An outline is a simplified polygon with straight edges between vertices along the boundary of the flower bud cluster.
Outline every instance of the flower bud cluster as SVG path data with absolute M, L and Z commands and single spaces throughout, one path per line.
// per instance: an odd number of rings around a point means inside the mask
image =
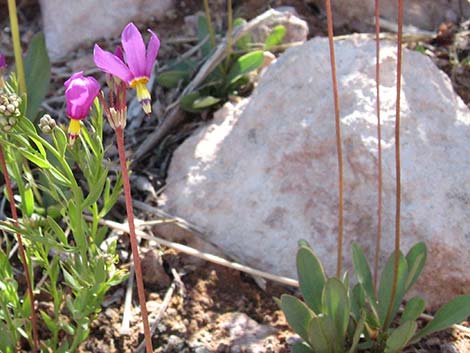
M 47 135 L 49 135 L 52 131 L 57 125 L 55 120 L 48 114 L 44 114 L 41 118 L 38 125 L 41 132 Z
M 22 99 L 17 94 L 13 93 L 9 94 L 3 93 L 0 96 L 0 129 L 6 132 L 10 131 L 16 124 L 18 119 L 21 114 L 19 107 L 21 103 Z

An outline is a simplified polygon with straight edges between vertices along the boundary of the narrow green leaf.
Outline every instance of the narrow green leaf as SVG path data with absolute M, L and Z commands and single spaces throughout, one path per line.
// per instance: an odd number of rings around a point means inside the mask
M 107 178 L 108 173 L 107 170 L 102 170 L 101 173 L 100 177 L 95 184 L 90 184 L 90 191 L 86 198 L 83 202 L 81 206 L 82 209 L 86 209 L 96 202 L 100 197 L 105 185 Z
M 262 64 L 264 60 L 264 55 L 263 51 L 253 51 L 242 56 L 238 58 L 236 62 L 232 66 L 227 76 L 227 80 L 230 84 L 241 76 L 259 68 Z
M 378 317 L 377 308 L 377 301 L 374 290 L 371 272 L 365 256 L 361 248 L 354 242 L 352 245 L 352 257 L 354 269 L 357 277 L 358 281 L 362 286 L 365 294 L 373 311 L 374 315 Z
M 386 329 L 395 316 L 402 301 L 405 291 L 405 284 L 408 272 L 407 269 L 407 263 L 402 253 L 399 253 L 397 283 L 397 287 L 391 313 L 388 322 L 385 322 L 390 303 L 392 299 L 392 289 L 394 276 L 395 252 L 393 252 L 390 256 L 385 266 L 381 276 L 378 298 L 379 305 L 378 306 L 378 312 L 380 320 L 380 324 L 383 329 Z
M 306 303 L 314 312 L 318 314 L 322 312 L 321 308 L 322 300 L 322 294 L 326 278 L 323 267 L 318 259 L 310 248 L 301 245 L 298 250 L 296 259 L 297 265 L 297 271 L 300 289 Z
M 159 85 L 166 88 L 176 88 L 178 85 L 180 81 L 188 80 L 190 72 L 186 71 L 172 70 L 171 71 L 167 71 L 160 73 L 156 80 Z
M 363 288 L 361 284 L 357 283 L 353 288 L 350 294 L 351 312 L 355 319 L 359 320 L 361 313 L 362 309 L 364 308 L 365 302 L 365 293 Z
M 297 298 L 293 296 L 285 294 L 281 296 L 281 307 L 286 317 L 286 319 L 290 327 L 302 338 L 307 341 L 309 340 L 308 329 L 310 321 L 314 317 L 314 313 L 301 301 Z
M 29 217 L 33 214 L 35 206 L 34 205 L 34 195 L 32 189 L 30 185 L 27 185 L 22 196 L 22 202 L 24 206 L 24 210 L 25 210 L 27 216 Z
M 322 301 L 323 314 L 331 317 L 335 324 L 337 334 L 341 337 L 345 335 L 348 326 L 350 309 L 350 305 L 346 289 L 341 281 L 335 278 L 329 278 L 326 282 L 323 290 Z
M 426 325 L 413 339 L 418 339 L 435 332 L 445 329 L 454 324 L 460 323 L 466 319 L 470 314 L 470 295 L 462 295 L 456 297 L 452 300 L 443 306 L 435 315 L 433 320 Z
M 271 32 L 265 40 L 264 45 L 264 50 L 269 50 L 273 47 L 277 45 L 281 44 L 282 40 L 283 40 L 286 33 L 286 27 L 282 25 L 277 25 Z
M 410 250 L 406 256 L 406 260 L 408 265 L 408 274 L 406 282 L 406 286 L 405 291 L 408 291 L 415 282 L 416 282 L 420 275 L 425 264 L 427 257 L 427 250 L 426 246 L 424 242 L 420 242 L 413 246 Z
M 24 62 L 28 100 L 27 103 L 27 117 L 33 121 L 35 120 L 38 110 L 48 91 L 51 74 L 51 66 L 46 47 L 44 35 L 43 33 L 38 33 L 31 40 Z
M 360 339 L 362 334 L 364 330 L 366 317 L 366 311 L 362 310 L 354 332 L 352 341 L 349 353 L 355 353 L 357 350 Z
M 416 321 L 418 317 L 422 314 L 425 308 L 425 302 L 422 298 L 418 297 L 414 297 L 408 301 L 406 305 L 403 313 L 400 320 L 400 323 L 403 323 L 407 321 Z
M 416 331 L 417 327 L 416 322 L 412 321 L 407 321 L 397 328 L 393 330 L 386 342 L 386 347 L 384 353 L 396 353 L 400 352 L 403 348 L 409 344 L 411 339 Z
M 18 149 L 19 152 L 26 158 L 30 161 L 38 166 L 38 167 L 47 169 L 52 167 L 51 166 L 47 160 L 43 158 L 40 154 L 33 153 L 23 149 Z

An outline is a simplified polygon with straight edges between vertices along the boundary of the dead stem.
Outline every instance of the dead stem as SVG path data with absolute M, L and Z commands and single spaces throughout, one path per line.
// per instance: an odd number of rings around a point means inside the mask
M 400 104 L 401 82 L 402 60 L 402 43 L 403 9 L 403 0 L 399 0 L 398 24 L 397 43 L 397 73 L 396 96 L 396 110 L 395 133 L 395 147 L 396 169 L 396 199 L 395 240 L 394 276 L 393 277 L 391 298 L 385 321 L 385 326 L 390 321 L 396 295 L 398 275 L 400 248 L 400 217 L 401 195 L 401 179 L 400 156 Z
M 375 20 L 376 42 L 376 101 L 377 123 L 377 137 L 378 159 L 378 187 L 377 191 L 378 195 L 377 218 L 377 231 L 374 264 L 374 288 L 377 292 L 378 271 L 380 252 L 381 237 L 382 217 L 382 160 L 381 137 L 381 127 L 380 104 L 380 0 L 375 0 Z
M 326 6 L 328 25 L 328 33 L 330 52 L 330 58 L 332 77 L 333 84 L 334 102 L 335 115 L 336 137 L 339 181 L 338 179 L 339 194 L 338 217 L 338 229 L 337 252 L 337 270 L 336 274 L 339 279 L 341 275 L 343 244 L 343 210 L 344 206 L 343 187 L 343 162 L 341 140 L 341 129 L 340 122 L 339 101 L 336 75 L 335 58 L 333 35 L 333 23 L 331 5 L 331 0 L 326 0 Z
M 137 286 L 138 295 L 144 329 L 144 334 L 147 353 L 153 353 L 152 341 L 148 318 L 143 280 L 139 254 L 135 229 L 133 206 L 127 164 L 124 141 L 124 132 L 121 127 L 117 127 L 115 130 L 123 181 L 123 185 L 126 203 L 126 210 L 128 218 L 130 240 L 133 257 Z
M 27 259 L 23 244 L 21 235 L 18 233 L 16 233 L 19 248 L 19 252 L 21 260 L 23 264 L 25 277 L 26 277 L 28 295 L 30 299 L 31 305 L 31 318 L 34 349 L 34 352 L 38 352 L 39 342 L 37 327 L 37 321 L 34 302 L 34 296 L 32 288 L 32 283 L 30 273 L 28 268 Z M 0 145 L 0 162 L 3 174 L 5 179 L 5 183 L 10 204 L 11 213 L 17 227 L 19 226 L 18 220 L 18 216 L 12 188 L 11 183 L 6 164 L 2 147 Z

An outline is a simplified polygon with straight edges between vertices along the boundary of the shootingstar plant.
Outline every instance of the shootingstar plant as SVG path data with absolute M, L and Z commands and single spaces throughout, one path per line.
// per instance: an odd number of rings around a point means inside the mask
M 133 23 L 129 23 L 124 29 L 121 36 L 122 45 L 124 52 L 124 57 L 118 53 L 114 54 L 103 50 L 96 43 L 94 49 L 94 60 L 96 65 L 105 72 L 115 76 L 124 81 L 131 87 L 136 89 L 137 98 L 146 114 L 151 114 L 151 98 L 150 93 L 146 85 L 149 80 L 160 46 L 160 41 L 157 35 L 149 29 L 151 36 L 146 49 L 142 35 Z
M 90 110 L 90 108 L 100 89 L 99 83 L 92 77 L 87 77 L 83 75 L 83 72 L 78 72 L 71 76 L 64 84 L 66 88 L 65 94 L 67 107 L 67 117 L 71 119 L 68 131 L 69 143 L 72 144 L 80 134 L 80 121 L 86 118 Z

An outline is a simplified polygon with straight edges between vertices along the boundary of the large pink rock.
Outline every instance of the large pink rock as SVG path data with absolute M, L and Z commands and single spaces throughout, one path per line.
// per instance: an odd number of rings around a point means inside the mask
M 280 275 L 296 277 L 295 256 L 298 240 L 304 238 L 311 243 L 331 276 L 335 273 L 336 263 L 337 211 L 337 162 L 331 78 L 327 39 L 316 38 L 299 47 L 288 50 L 267 70 L 250 98 L 235 105 L 228 103 L 216 114 L 213 121 L 184 142 L 175 152 L 169 171 L 163 203 L 165 209 L 194 223 L 206 230 L 209 239 L 229 254 L 251 266 Z M 417 241 L 425 241 L 429 250 L 428 262 L 416 290 L 424 295 L 432 306 L 439 305 L 457 294 L 470 293 L 470 119 L 470 111 L 454 92 L 450 80 L 425 55 L 405 50 L 403 59 L 401 147 L 402 151 L 402 245 L 405 252 Z M 360 243 L 372 262 L 377 226 L 377 152 L 375 98 L 375 42 L 357 36 L 336 42 L 337 67 L 341 108 L 345 178 L 345 267 L 351 266 L 350 245 L 353 240 Z M 382 264 L 393 248 L 395 227 L 395 162 L 394 141 L 396 44 L 384 42 L 382 46 L 382 72 L 383 166 L 384 178 Z
M 470 0 L 408 0 L 404 2 L 404 24 L 415 26 L 419 28 L 432 31 L 437 29 L 440 23 L 448 20 L 455 22 L 470 18 Z M 337 26 L 347 25 L 358 30 L 363 31 L 370 28 L 372 23 L 375 12 L 375 0 L 336 0 L 331 2 L 332 4 L 334 21 Z M 380 0 L 380 7 L 381 17 L 397 23 L 398 9 L 398 0 Z M 313 3 L 323 9 L 325 5 L 325 0 L 307 0 L 307 2 Z
M 119 35 L 124 26 L 130 21 L 149 21 L 154 19 L 161 20 L 174 5 L 174 0 L 102 0 L 98 1 L 92 0 L 69 1 L 57 0 L 39 0 L 41 8 L 44 29 L 49 56 L 54 61 L 60 60 L 72 50 L 83 43 L 92 42 L 105 37 L 111 37 Z M 158 33 L 158 28 L 152 29 Z

